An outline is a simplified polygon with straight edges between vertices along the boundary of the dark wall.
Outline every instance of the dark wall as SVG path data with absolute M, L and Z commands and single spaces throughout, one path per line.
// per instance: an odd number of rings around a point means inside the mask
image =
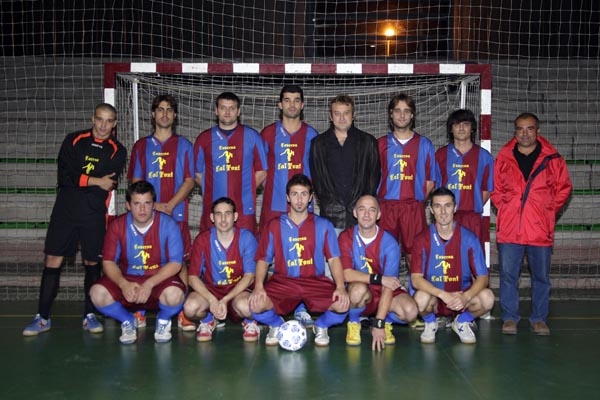
M 121 3 L 112 0 L 44 1 L 9 1 L 0 2 L 2 29 L 0 56 L 85 56 L 111 58 L 195 59 L 234 60 L 308 58 L 369 58 L 381 56 L 385 49 L 392 58 L 411 57 L 461 59 L 488 59 L 511 57 L 568 57 L 597 58 L 599 54 L 600 2 L 591 0 L 575 2 L 556 0 L 505 0 L 375 1 L 355 0 L 341 1 L 305 0 L 238 0 L 218 1 L 184 0 L 175 2 L 132 0 Z M 406 32 L 390 41 L 381 35 L 381 26 L 390 20 L 406 27 Z

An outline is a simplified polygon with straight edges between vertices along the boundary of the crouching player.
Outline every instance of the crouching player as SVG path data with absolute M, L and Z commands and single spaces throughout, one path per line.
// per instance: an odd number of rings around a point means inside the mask
M 180 312 L 184 301 L 185 286 L 178 276 L 183 260 L 183 242 L 177 222 L 168 215 L 153 211 L 156 198 L 154 187 L 146 181 L 139 181 L 130 185 L 126 192 L 126 205 L 128 212 L 120 216 L 110 224 L 105 238 L 103 252 L 103 269 L 104 275 L 90 290 L 91 299 L 98 311 L 121 322 L 122 334 L 119 339 L 122 344 L 134 343 L 138 338 L 134 323 L 134 315 L 127 309 L 159 310 L 154 337 L 157 342 L 167 342 L 171 340 L 171 318 Z
M 339 242 L 345 281 L 349 283 L 348 288 L 350 300 L 349 321 L 347 325 L 346 341 L 348 345 L 361 345 L 361 332 L 360 316 L 376 316 L 372 328 L 372 350 L 381 350 L 387 345 L 395 344 L 395 338 L 392 332 L 392 323 L 410 323 L 417 318 L 417 307 L 413 299 L 401 286 L 399 279 L 400 249 L 398 243 L 392 236 L 377 225 L 381 213 L 377 199 L 369 194 L 358 199 L 353 212 L 358 223 L 355 227 L 349 228 L 340 234 Z
M 323 313 L 315 322 L 313 328 L 316 346 L 329 346 L 328 327 L 344 322 L 349 304 L 349 300 L 344 281 L 337 238 L 332 223 L 328 220 L 308 212 L 309 205 L 312 200 L 313 189 L 309 178 L 302 174 L 296 174 L 288 182 L 286 187 L 287 199 L 291 209 L 287 213 L 271 220 L 261 236 L 256 256 L 256 280 L 254 289 L 249 299 L 250 308 L 255 318 L 260 322 L 271 327 L 264 343 L 273 346 L 278 344 L 277 334 L 283 322 L 281 315 L 285 315 L 293 311 L 303 301 L 310 311 Z M 333 281 L 325 276 L 325 257 L 330 265 Z M 274 264 L 274 272 L 270 279 L 264 284 L 270 263 Z
M 442 187 L 434 191 L 430 197 L 430 210 L 434 219 L 429 228 L 420 233 L 415 240 L 411 269 L 411 282 L 415 290 L 414 297 L 426 326 L 420 338 L 422 343 L 434 343 L 437 329 L 436 315 L 456 315 L 451 327 L 463 343 L 476 343 L 476 338 L 470 326 L 472 320 L 491 310 L 494 303 L 494 295 L 488 287 L 488 272 L 479 239 L 470 231 L 453 221 L 456 208 L 455 196 L 449 189 Z
M 210 216 L 213 226 L 210 230 L 202 231 L 195 239 L 192 248 L 191 263 L 189 269 L 189 284 L 193 290 L 188 296 L 184 304 L 184 312 L 187 318 L 200 321 L 196 334 L 196 339 L 201 342 L 211 341 L 216 324 L 215 318 L 223 320 L 229 315 L 234 319 L 244 318 L 242 324 L 244 329 L 243 340 L 249 342 L 257 341 L 259 337 L 259 327 L 251 317 L 248 305 L 249 287 L 253 283 L 255 272 L 255 263 L 254 259 L 257 246 L 256 239 L 249 230 L 234 227 L 238 216 L 234 200 L 222 196 L 213 202 Z

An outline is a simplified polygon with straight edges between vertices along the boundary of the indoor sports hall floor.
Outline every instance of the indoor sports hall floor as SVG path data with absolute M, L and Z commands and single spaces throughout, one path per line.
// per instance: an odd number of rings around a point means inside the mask
M 600 301 L 562 301 L 551 303 L 551 337 L 538 337 L 529 332 L 527 321 L 522 319 L 517 336 L 507 336 L 500 333 L 501 320 L 480 321 L 476 345 L 462 345 L 451 329 L 438 331 L 436 344 L 424 345 L 419 342 L 419 332 L 406 327 L 394 327 L 397 344 L 378 354 L 370 350 L 370 335 L 364 329 L 362 347 L 348 347 L 345 343 L 345 327 L 330 328 L 331 344 L 328 348 L 314 348 L 312 332 L 306 347 L 294 353 L 278 348 L 266 348 L 263 342 L 251 344 L 241 342 L 241 326 L 229 322 L 215 333 L 213 343 L 197 343 L 193 333 L 183 333 L 174 328 L 172 342 L 160 345 L 153 341 L 153 319 L 134 345 L 119 345 L 120 327 L 113 321 L 107 321 L 105 333 L 93 335 L 81 330 L 80 302 L 59 302 L 54 306 L 52 330 L 37 337 L 23 337 L 20 332 L 30 320 L 34 302 L 3 302 L 0 306 L 1 377 L 0 399 L 246 399 L 545 399 L 600 399 Z M 495 305 L 494 314 L 499 316 L 499 306 Z

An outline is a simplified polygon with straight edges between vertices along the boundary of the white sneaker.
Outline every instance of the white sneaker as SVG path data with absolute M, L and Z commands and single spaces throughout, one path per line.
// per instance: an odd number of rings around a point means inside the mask
M 157 319 L 156 326 L 156 330 L 154 334 L 155 341 L 159 343 L 164 343 L 170 341 L 172 337 L 171 330 L 171 320 L 165 320 Z
M 464 322 L 460 323 L 455 319 L 452 324 L 452 328 L 454 332 L 458 335 L 462 343 L 471 344 L 476 343 L 476 337 L 471 328 L 469 322 Z
M 269 330 L 265 340 L 265 345 L 270 346 L 277 346 L 279 342 L 278 341 L 278 337 L 277 337 L 279 329 L 279 327 L 271 326 L 270 325 Z
M 119 341 L 123 344 L 131 344 L 136 342 L 137 338 L 137 334 L 136 330 L 134 326 L 131 322 L 128 321 L 124 321 L 121 325 L 122 333 L 120 337 L 119 336 Z
M 424 329 L 420 336 L 420 339 L 421 343 L 434 343 L 435 341 L 435 337 L 438 327 L 437 322 L 435 321 L 433 322 L 426 322 L 424 326 Z
M 299 311 L 294 314 L 294 319 L 298 321 L 303 325 L 308 328 L 308 327 L 312 327 L 314 324 L 314 322 L 310 314 L 306 311 Z
M 320 346 L 328 346 L 330 341 L 330 339 L 328 335 L 328 328 L 324 327 L 325 328 L 322 328 L 315 325 L 313 327 L 313 331 L 315 335 L 315 340 L 314 338 L 315 345 Z

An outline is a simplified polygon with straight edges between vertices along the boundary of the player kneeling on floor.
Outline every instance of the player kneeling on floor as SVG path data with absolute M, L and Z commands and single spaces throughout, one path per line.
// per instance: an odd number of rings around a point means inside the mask
M 274 346 L 278 345 L 277 333 L 284 321 L 281 315 L 290 314 L 302 301 L 310 311 L 323 313 L 315 322 L 313 328 L 316 346 L 329 346 L 328 327 L 344 322 L 349 303 L 349 299 L 345 287 L 338 243 L 334 228 L 330 221 L 308 212 L 309 205 L 312 200 L 312 184 L 307 176 L 298 173 L 288 181 L 286 190 L 290 211 L 270 221 L 266 229 L 262 232 L 256 256 L 256 280 L 254 289 L 249 298 L 249 306 L 256 320 L 270 327 L 264 344 Z M 326 258 L 334 280 L 325 277 Z M 273 264 L 274 274 L 266 281 L 269 264 Z
M 122 344 L 134 343 L 137 339 L 134 316 L 129 310 L 158 310 L 154 337 L 157 342 L 167 342 L 171 340 L 171 318 L 179 313 L 183 305 L 185 286 L 177 274 L 181 269 L 183 258 L 183 244 L 178 224 L 169 216 L 153 210 L 156 197 L 154 187 L 146 181 L 139 181 L 129 186 L 126 192 L 126 204 L 128 212 L 118 217 L 109 225 L 103 248 L 103 269 L 104 275 L 90 290 L 91 299 L 98 311 L 120 322 L 122 333 L 119 339 Z
M 188 271 L 190 288 L 194 289 L 188 296 L 184 304 L 184 312 L 187 318 L 200 321 L 196 334 L 197 342 L 210 342 L 217 323 L 216 319 L 223 320 L 229 315 L 233 320 L 243 318 L 243 340 L 247 342 L 258 342 L 260 330 L 248 307 L 249 288 L 254 279 L 255 265 L 254 259 L 257 246 L 256 240 L 250 231 L 235 226 L 238 216 L 234 201 L 226 196 L 213 201 L 210 217 L 213 226 L 208 230 L 199 233 L 193 243 L 191 261 Z
M 448 311 L 456 315 L 451 327 L 463 343 L 476 343 L 476 338 L 470 326 L 473 319 L 491 310 L 494 303 L 494 295 L 488 287 L 488 272 L 479 239 L 472 232 L 456 223 L 453 217 L 456 210 L 456 203 L 454 195 L 449 189 L 441 187 L 430 194 L 430 210 L 435 221 L 415 238 L 411 263 L 411 282 L 416 291 L 414 295 L 420 314 L 425 322 L 425 328 L 421 335 L 421 343 L 434 343 L 437 330 L 436 314 L 446 315 Z

